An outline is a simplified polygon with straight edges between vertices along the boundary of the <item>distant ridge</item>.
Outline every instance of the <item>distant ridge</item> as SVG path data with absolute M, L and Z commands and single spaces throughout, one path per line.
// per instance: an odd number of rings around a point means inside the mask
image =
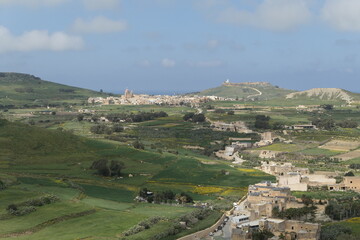
M 65 85 L 43 80 L 40 78 L 29 74 L 0 72 L 0 107 L 5 108 L 10 108 L 15 106 L 19 107 L 20 106 L 43 106 L 54 105 L 73 104 L 80 103 L 87 100 L 88 97 L 101 96 L 106 96 L 106 94 L 82 88 Z
M 335 101 L 337 100 L 344 101 L 348 103 L 350 103 L 355 100 L 358 100 L 360 95 L 355 93 L 350 92 L 339 88 L 315 88 L 308 90 L 299 92 L 291 93 L 287 95 L 286 94 L 286 99 L 298 99 L 307 98 L 325 100 Z

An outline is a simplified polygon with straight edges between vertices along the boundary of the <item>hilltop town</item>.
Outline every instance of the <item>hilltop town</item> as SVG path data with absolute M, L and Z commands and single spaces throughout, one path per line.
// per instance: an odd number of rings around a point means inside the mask
M 192 107 L 198 107 L 202 103 L 206 103 L 212 101 L 234 101 L 234 99 L 214 96 L 202 96 L 172 95 L 174 96 L 168 95 L 156 95 L 138 94 L 134 94 L 131 90 L 126 89 L 124 94 L 120 97 L 105 97 L 107 98 L 100 97 L 90 97 L 87 102 L 91 104 L 112 105 L 160 105 L 179 106 L 186 105 Z

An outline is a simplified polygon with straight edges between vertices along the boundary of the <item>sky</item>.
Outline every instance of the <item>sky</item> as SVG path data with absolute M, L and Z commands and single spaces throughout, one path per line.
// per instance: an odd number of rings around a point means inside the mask
M 334 87 L 360 92 L 360 0 L 0 0 L 0 72 L 14 72 L 29 73 L 50 81 L 97 90 L 120 92 L 127 88 L 140 92 L 178 92 L 191 92 L 218 86 L 228 78 L 231 82 L 243 82 L 266 81 L 284 88 L 302 90 L 319 87 Z

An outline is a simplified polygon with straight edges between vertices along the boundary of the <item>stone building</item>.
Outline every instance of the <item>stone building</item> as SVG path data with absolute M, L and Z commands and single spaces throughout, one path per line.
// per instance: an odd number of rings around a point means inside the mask
M 290 191 L 307 191 L 308 187 L 308 183 L 304 182 L 302 177 L 300 173 L 296 172 L 289 172 L 285 174 L 280 176 L 277 178 L 278 180 L 279 187 L 288 187 L 292 190 Z
M 255 230 L 266 230 L 271 232 L 275 235 L 269 240 L 277 240 L 281 239 L 290 240 L 316 240 L 320 239 L 320 235 L 321 225 L 316 223 L 311 223 L 299 221 L 278 219 L 272 218 L 262 218 L 261 220 L 243 224 L 238 228 L 233 230 L 231 240 L 248 240 L 252 239 L 252 232 Z
M 360 192 L 360 177 L 358 176 L 346 176 L 348 177 L 344 177 L 343 181 L 341 183 L 337 184 L 329 185 L 328 189 L 330 190 L 341 191 L 345 191 L 349 190 L 353 191 Z

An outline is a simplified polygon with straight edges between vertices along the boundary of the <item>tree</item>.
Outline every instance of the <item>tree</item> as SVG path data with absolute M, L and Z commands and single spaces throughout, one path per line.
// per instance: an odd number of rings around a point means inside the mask
M 335 105 L 327 104 L 322 104 L 324 105 L 320 105 L 320 107 L 326 110 L 333 110 L 334 106 Z
M 205 122 L 206 119 L 204 114 L 195 114 L 192 119 L 192 121 L 197 123 L 198 122 Z
M 195 114 L 196 113 L 187 113 L 183 116 L 183 120 L 186 121 L 191 120 Z
M 236 113 L 232 110 L 231 110 L 226 113 L 229 115 L 234 115 Z
M 110 175 L 113 176 L 119 176 L 121 175 L 121 171 L 124 167 L 124 163 L 119 161 L 112 160 L 110 166 L 110 171 L 111 171 Z
M 321 129 L 330 130 L 334 129 L 335 127 L 335 121 L 331 118 L 316 118 L 318 119 L 313 119 L 312 124 Z
M 183 118 L 184 121 L 201 122 L 205 122 L 206 118 L 204 114 L 202 114 L 188 113 L 184 115 Z
M 261 115 L 257 115 L 255 118 L 255 128 L 262 129 L 269 129 L 270 127 L 270 123 L 269 125 L 270 118 L 269 116 Z
M 313 201 L 310 196 L 306 196 L 304 193 L 301 198 L 302 202 L 306 205 L 305 206 L 313 205 Z
M 112 128 L 112 131 L 115 132 L 120 132 L 124 131 L 124 127 L 122 125 L 118 124 L 114 124 Z
M 221 109 L 215 109 L 214 113 L 223 114 L 225 113 L 225 110 Z
M 110 162 L 106 159 L 101 159 L 93 162 L 90 168 L 91 169 L 95 169 L 99 175 L 106 176 L 119 176 L 121 175 L 121 171 L 124 167 L 124 163 L 119 161 L 113 160 L 109 163 Z
M 141 149 L 144 150 L 145 148 L 144 144 L 143 144 L 139 141 L 138 140 L 133 143 L 133 147 L 137 149 Z
M 344 174 L 346 175 L 343 176 L 355 176 L 353 172 L 351 171 L 350 171 Z

